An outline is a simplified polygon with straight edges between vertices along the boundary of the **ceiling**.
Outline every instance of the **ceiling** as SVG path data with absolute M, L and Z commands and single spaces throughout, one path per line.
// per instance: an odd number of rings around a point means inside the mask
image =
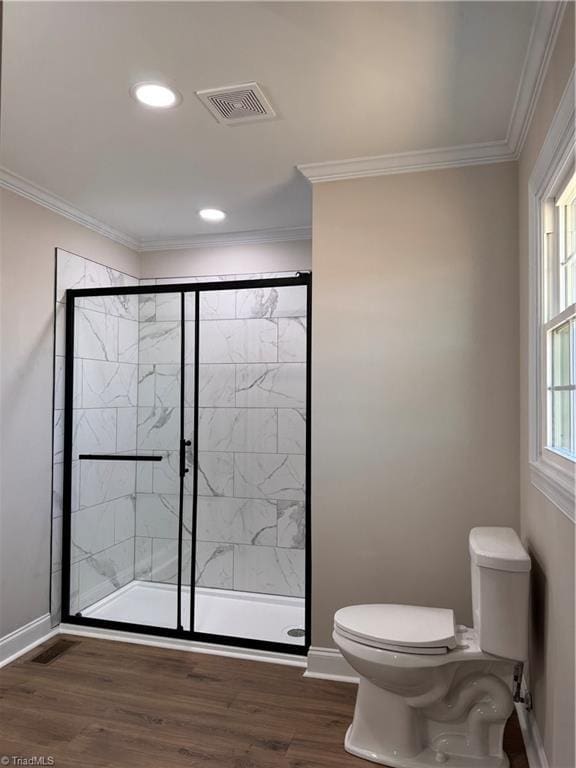
M 197 235 L 308 226 L 312 217 L 310 187 L 295 165 L 503 140 L 507 135 L 537 4 L 520 2 L 453 3 L 263 2 L 17 2 L 4 2 L 1 166 L 58 196 L 81 211 L 141 241 L 191 238 Z M 230 127 L 218 124 L 196 97 L 196 90 L 253 81 L 260 82 L 280 117 L 276 120 Z M 129 95 L 130 85 L 147 79 L 171 82 L 185 97 L 178 109 L 155 112 L 141 107 Z M 195 214 L 201 207 L 221 207 L 229 213 L 224 225 L 205 224 Z

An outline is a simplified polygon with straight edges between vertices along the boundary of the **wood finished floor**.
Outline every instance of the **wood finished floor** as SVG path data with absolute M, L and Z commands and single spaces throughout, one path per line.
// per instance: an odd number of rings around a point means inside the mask
M 303 669 L 82 637 L 71 649 L 45 666 L 30 660 L 55 641 L 56 637 L 0 671 L 0 755 L 53 756 L 56 768 L 190 768 L 365 768 L 370 764 L 347 754 L 343 748 L 344 734 L 352 716 L 356 689 L 354 685 L 302 678 Z M 515 714 L 507 726 L 505 745 L 512 768 L 528 768 Z

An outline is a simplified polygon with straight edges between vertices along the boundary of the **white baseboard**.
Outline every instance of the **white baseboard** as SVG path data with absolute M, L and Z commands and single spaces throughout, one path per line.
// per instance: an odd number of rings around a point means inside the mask
M 63 634 L 111 640 L 191 652 L 216 655 L 293 666 L 302 668 L 306 667 L 305 658 L 286 653 L 253 649 L 199 642 L 180 638 L 163 637 L 94 627 L 83 626 L 72 624 L 60 624 L 59 632 Z
M 7 665 L 40 644 L 58 633 L 58 628 L 52 628 L 50 614 L 47 613 L 0 639 L 0 667 Z
M 303 674 L 306 677 L 358 684 L 359 678 L 338 650 L 334 648 L 310 647 L 308 654 L 308 660 L 306 672 Z
M 529 768 L 550 768 L 539 729 L 533 710 L 527 710 L 523 703 L 516 703 L 516 709 L 529 766 Z M 523 696 L 526 692 L 526 686 L 523 684 Z

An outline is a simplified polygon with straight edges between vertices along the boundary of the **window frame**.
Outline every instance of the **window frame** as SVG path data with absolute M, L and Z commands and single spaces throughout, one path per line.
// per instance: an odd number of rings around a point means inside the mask
M 550 297 L 546 292 L 546 271 L 550 265 L 547 259 L 547 237 L 554 226 L 558 230 L 560 212 L 555 203 L 576 171 L 574 88 L 574 73 L 572 73 L 533 170 L 529 183 L 529 433 L 529 471 L 531 483 L 549 498 L 566 516 L 575 521 L 575 489 L 576 465 L 573 460 L 548 446 L 549 408 L 548 376 L 551 360 L 548 342 L 550 331 L 562 324 L 573 313 L 573 304 L 557 314 L 549 314 Z M 552 258 L 552 269 L 556 271 L 555 290 L 559 289 L 559 257 Z M 559 294 L 552 297 L 552 304 L 559 307 Z M 576 349 L 573 349 L 572 365 L 575 365 Z

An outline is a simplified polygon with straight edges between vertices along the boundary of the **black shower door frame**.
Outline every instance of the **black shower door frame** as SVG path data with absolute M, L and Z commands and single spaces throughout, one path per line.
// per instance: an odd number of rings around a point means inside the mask
M 306 656 L 311 643 L 311 373 L 311 299 L 312 281 L 310 272 L 298 272 L 294 277 L 169 284 L 86 289 L 70 289 L 66 291 L 65 368 L 63 510 L 62 623 L 158 636 L 173 637 L 206 643 Z M 197 529 L 198 479 L 198 416 L 199 410 L 200 294 L 214 291 L 285 287 L 303 285 L 307 288 L 306 314 L 307 322 L 306 349 L 306 435 L 305 478 L 305 643 L 298 645 L 200 632 L 194 629 L 195 621 L 196 586 L 195 581 Z M 177 628 L 167 628 L 87 617 L 70 613 L 71 524 L 72 516 L 72 480 L 75 308 L 76 300 L 86 297 L 155 294 L 160 293 L 180 294 L 181 302 L 180 460 L 180 473 L 177 606 Z M 186 438 L 184 431 L 185 360 L 185 294 L 195 294 L 194 342 L 194 395 L 192 449 L 193 458 L 192 477 L 192 535 L 190 589 L 190 629 L 184 629 L 181 621 L 183 506 L 183 492 L 185 468 L 182 463 Z M 142 457 L 123 457 L 134 460 Z

